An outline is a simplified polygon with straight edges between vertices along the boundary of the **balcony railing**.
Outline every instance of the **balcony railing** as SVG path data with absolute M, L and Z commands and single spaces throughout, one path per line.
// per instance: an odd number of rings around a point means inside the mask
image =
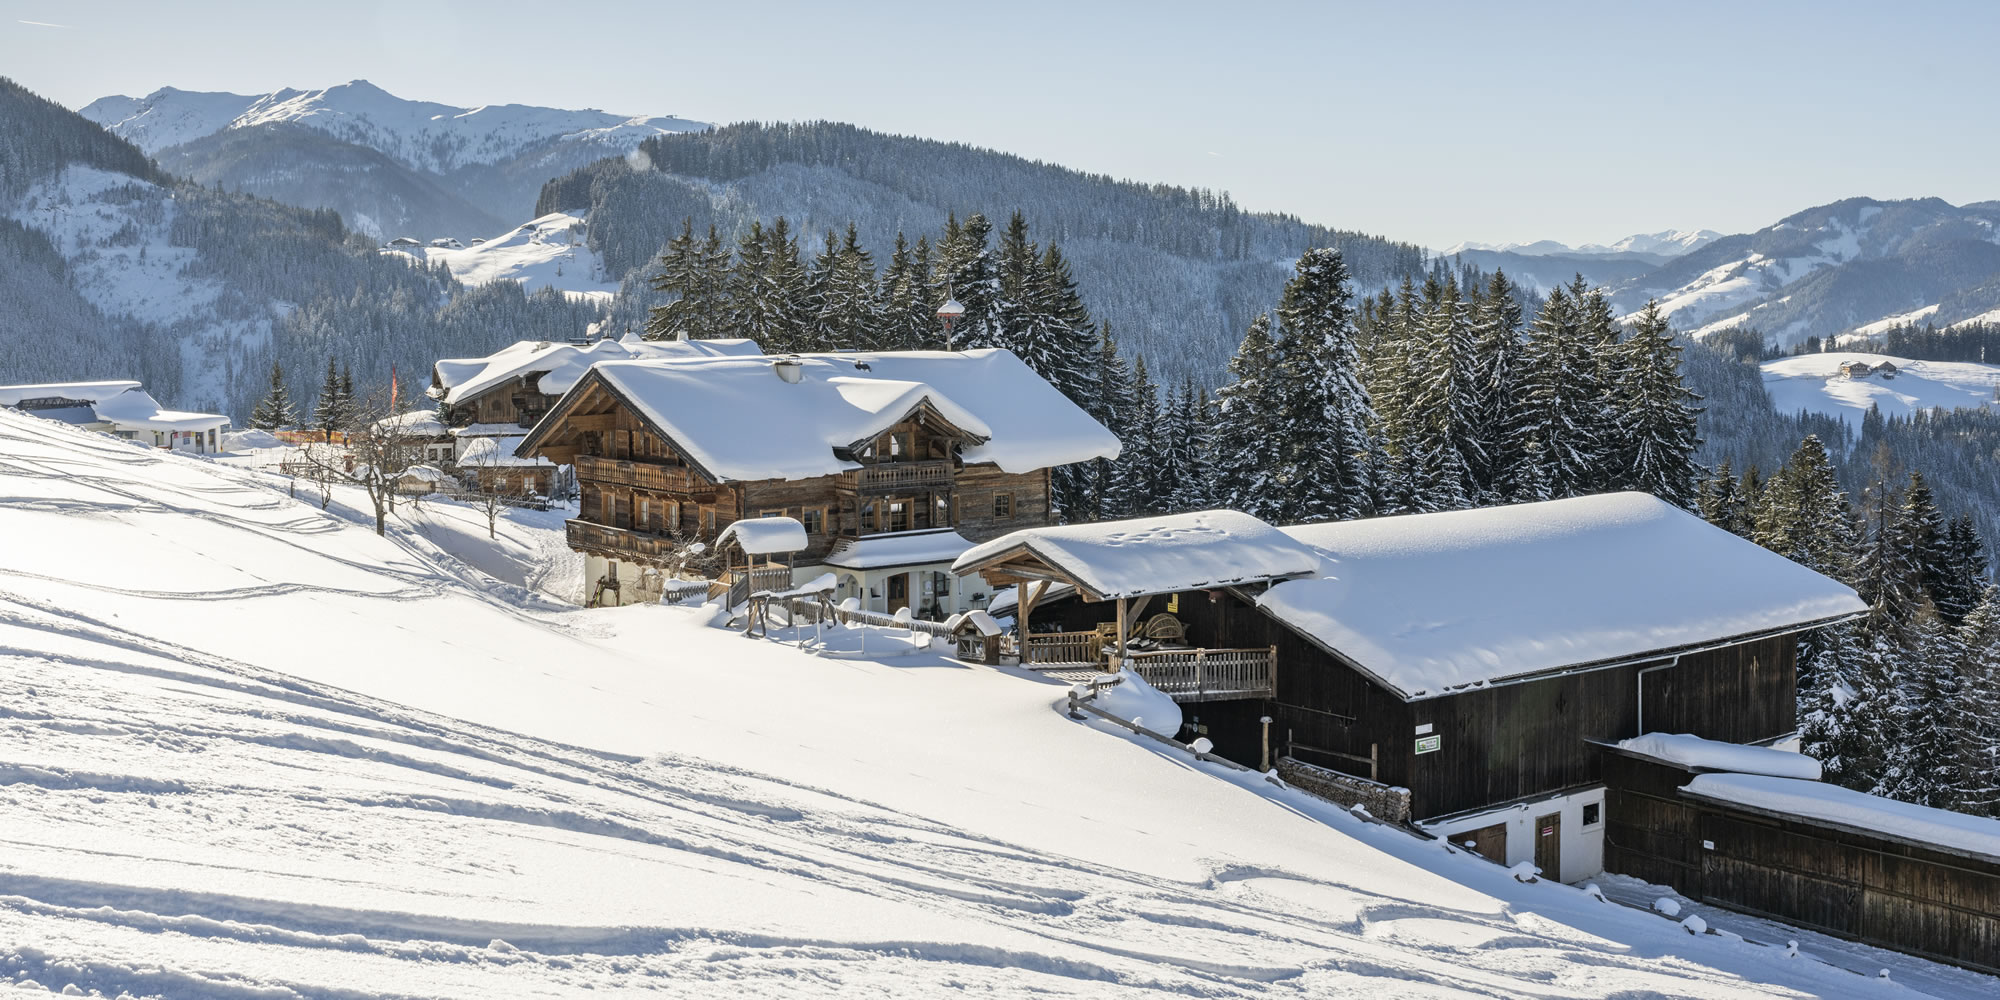
M 910 462 L 888 462 L 867 466 L 850 473 L 852 487 L 860 493 L 891 493 L 909 490 L 925 490 L 949 486 L 952 482 L 952 464 L 945 460 Z
M 1244 698 L 1275 698 L 1276 648 L 1260 648 L 1167 650 L 1128 653 L 1126 660 L 1132 670 L 1150 685 L 1181 703 Z
M 1024 666 L 1053 665 L 1072 665 L 1095 666 L 1103 664 L 1105 659 L 1106 638 L 1096 631 L 1079 632 L 1032 633 L 1020 642 L 1021 661 Z
M 705 493 L 714 491 L 714 487 L 703 480 L 690 467 L 606 458 L 597 456 L 577 456 L 576 471 L 579 480 L 607 486 L 619 486 L 659 492 L 680 493 Z
M 676 542 L 670 537 L 618 528 L 572 518 L 566 522 L 566 535 L 569 546 L 575 550 L 591 551 L 610 557 L 626 557 L 663 563 L 674 555 Z

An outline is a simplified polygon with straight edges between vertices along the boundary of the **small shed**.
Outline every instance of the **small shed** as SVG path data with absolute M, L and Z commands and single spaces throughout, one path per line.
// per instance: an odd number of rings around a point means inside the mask
M 945 623 L 947 632 L 955 643 L 958 659 L 997 666 L 1001 661 L 1003 631 L 993 617 L 985 611 L 976 609 L 950 617 Z
M 404 471 L 394 482 L 393 489 L 400 494 L 414 496 L 423 496 L 438 492 L 450 481 L 450 477 L 440 469 L 434 466 L 421 464 L 412 466 Z

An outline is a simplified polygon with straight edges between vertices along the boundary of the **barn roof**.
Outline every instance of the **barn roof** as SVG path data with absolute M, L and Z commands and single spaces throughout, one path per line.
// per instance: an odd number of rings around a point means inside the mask
M 885 432 L 923 407 L 973 438 L 961 451 L 966 463 L 992 463 L 1015 474 L 1119 454 L 1119 440 L 1007 350 L 987 349 L 958 352 L 893 352 L 606 362 L 591 371 L 705 474 L 718 481 L 796 480 L 835 474 L 860 466 L 851 456 L 836 453 Z M 559 428 L 561 405 L 533 431 L 528 444 L 533 447 Z M 796 362 L 798 380 L 789 382 L 774 373 L 774 361 Z
M 1320 560 L 1313 550 L 1251 515 L 1228 509 L 1093 523 L 1023 529 L 968 549 L 952 566 L 957 575 L 986 571 L 1001 575 L 1024 571 L 1071 583 L 1090 599 L 1100 600 L 1232 586 L 1310 575 L 1319 571 Z
M 1260 596 L 1257 604 L 1273 617 L 1342 657 L 1406 700 L 1439 696 L 1494 682 L 1823 624 L 1866 611 L 1852 589 L 1644 493 L 1620 493 L 1511 506 L 1287 527 L 1283 533 L 1321 552 L 1324 567 L 1315 578 L 1279 583 Z
M 609 361 L 761 355 L 762 347 L 747 339 L 678 340 L 646 341 L 630 335 L 620 340 L 600 340 L 584 345 L 546 341 L 519 341 L 492 354 L 480 358 L 444 359 L 435 362 L 432 395 L 451 405 L 461 404 L 517 377 L 540 372 L 539 388 L 544 394 L 557 395 L 569 391 L 594 364 Z
M 0 386 L 0 406 L 16 406 L 24 402 L 43 399 L 69 399 L 85 404 L 94 418 L 126 430 L 139 429 L 161 431 L 203 431 L 220 428 L 231 423 L 226 415 L 164 409 L 136 380 L 104 380 L 98 381 Z M 88 422 L 80 408 L 66 408 L 64 412 L 39 411 L 66 422 Z

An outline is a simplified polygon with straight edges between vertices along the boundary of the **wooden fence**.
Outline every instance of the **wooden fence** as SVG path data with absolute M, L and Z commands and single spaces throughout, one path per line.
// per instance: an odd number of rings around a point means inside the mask
M 1104 637 L 1094 631 L 1073 632 L 1031 633 L 1019 642 L 1023 666 L 1048 665 L 1099 665 L 1105 661 Z

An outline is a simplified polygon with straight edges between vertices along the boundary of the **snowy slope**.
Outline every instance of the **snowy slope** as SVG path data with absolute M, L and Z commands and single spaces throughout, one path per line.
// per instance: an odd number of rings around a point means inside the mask
M 460 282 L 469 286 L 504 280 L 518 281 L 530 292 L 543 287 L 554 287 L 575 298 L 608 302 L 619 292 L 620 277 L 606 274 L 596 254 L 584 243 L 583 228 L 586 223 L 584 216 L 553 212 L 480 243 L 455 248 L 425 246 L 407 249 L 384 249 L 383 253 L 398 253 L 445 265 Z
M 1770 360 L 1761 364 L 1765 387 L 1778 413 L 1816 412 L 1838 417 L 1857 427 L 1871 405 L 1879 407 L 1884 416 L 1906 416 L 1918 410 L 2000 406 L 1995 393 L 2000 390 L 2000 366 L 1966 362 L 1918 361 L 1875 354 L 1835 351 Z M 1853 380 L 1837 372 L 1838 366 L 1853 359 L 1875 365 L 1892 361 L 1900 371 L 1892 378 L 1875 375 Z
M 1469 251 L 1507 252 L 1528 256 L 1635 253 L 1671 257 L 1690 252 L 1724 235 L 1712 230 L 1702 229 L 1690 231 L 1671 230 L 1645 234 L 1634 234 L 1609 244 L 1588 243 L 1575 247 L 1553 240 L 1540 240 L 1528 243 L 1491 243 L 1464 241 L 1442 251 L 1442 255 L 1449 256 Z
M 346 141 L 375 149 L 417 168 L 443 174 L 471 164 L 496 164 L 553 140 L 602 148 L 600 155 L 628 151 L 650 136 L 705 129 L 707 124 L 674 117 L 623 116 L 596 110 L 566 110 L 513 104 L 467 108 L 399 98 L 361 79 L 318 90 L 283 90 L 256 97 L 162 89 L 142 98 L 108 97 L 84 107 L 80 113 L 152 153 L 224 129 L 284 122 L 302 124 Z
M 1550 883 L 1524 885 L 1475 857 L 1359 821 L 1302 796 L 1061 715 L 1062 685 L 922 654 L 895 660 L 827 660 L 707 627 L 701 612 L 657 607 L 579 612 L 489 579 L 406 526 L 382 540 L 351 522 L 356 512 L 290 500 L 264 474 L 142 449 L 0 412 L 0 535 L 10 542 L 0 585 L 0 983 L 172 997 L 973 994 L 995 996 L 1843 996 L 1864 985 L 1853 973 L 1735 939 L 1690 936 L 1671 922 Z M 1869 995 L 1919 996 L 1896 983 L 1866 982 Z

